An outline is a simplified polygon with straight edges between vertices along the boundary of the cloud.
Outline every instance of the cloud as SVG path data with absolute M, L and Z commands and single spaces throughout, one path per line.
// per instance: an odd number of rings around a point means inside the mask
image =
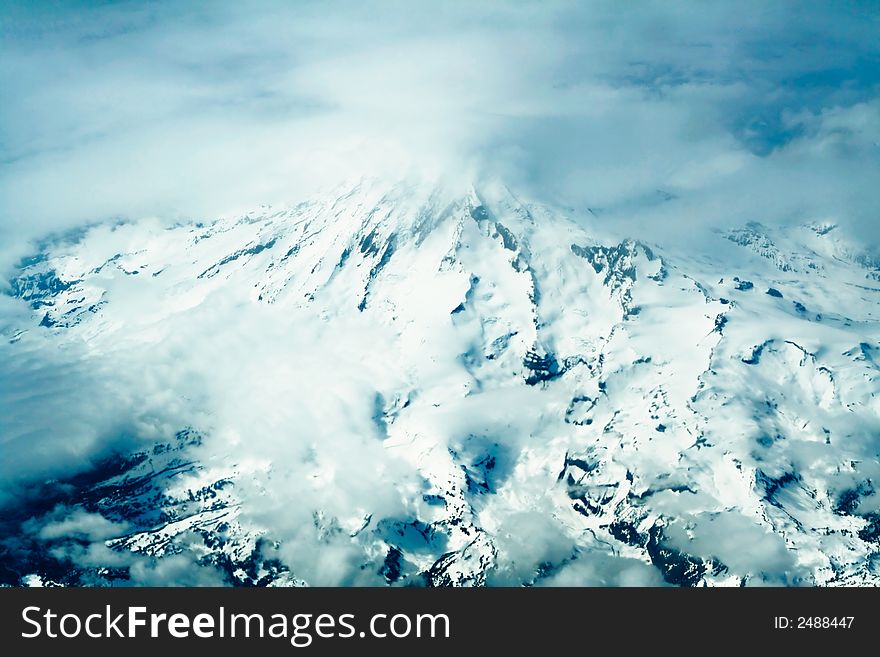
M 388 361 L 383 350 L 364 353 L 363 344 L 392 344 L 392 334 L 358 314 L 328 324 L 306 311 L 279 305 L 253 304 L 243 295 L 223 288 L 182 312 L 153 318 L 156 301 L 147 292 L 130 301 L 138 305 L 136 325 L 128 325 L 124 335 L 112 330 L 88 348 L 76 339 L 58 347 L 46 331 L 27 332 L 16 343 L 0 342 L 0 415 L 3 419 L 0 507 L 25 500 L 32 482 L 75 475 L 113 452 L 142 449 L 175 434 L 181 427 L 197 426 L 208 438 L 186 455 L 210 468 L 234 465 L 245 474 L 236 480 L 236 496 L 260 502 L 243 506 L 240 517 L 247 526 L 272 527 L 272 540 L 282 540 L 284 561 L 317 584 L 339 585 L 379 578 L 374 571 L 361 572 L 362 550 L 348 536 L 368 518 L 407 517 L 413 500 L 420 499 L 425 484 L 409 464 L 388 451 L 374 419 L 376 396 L 404 386 L 402 366 Z M 54 554 L 84 565 L 120 561 L 101 541 L 121 532 L 123 528 L 92 513 L 60 509 L 21 530 L 39 542 L 76 538 L 74 546 L 63 541 Z M 125 558 L 136 583 L 154 584 L 178 571 Z M 99 243 L 104 228 L 97 228 L 92 236 Z M 325 524 L 313 515 L 318 508 L 326 517 Z M 116 298 L 125 314 L 126 297 Z
M 174 586 L 178 587 L 221 586 L 225 584 L 224 580 L 216 570 L 200 566 L 190 554 L 177 554 L 156 560 L 132 556 L 131 561 L 129 584 L 133 586 Z
M 0 416 L 2 420 L 0 474 L 0 506 L 20 497 L 23 485 L 30 481 L 72 473 L 90 467 L 112 452 L 137 449 L 158 439 L 171 435 L 201 416 L 199 390 L 190 377 L 185 384 L 182 378 L 191 376 L 191 372 L 171 359 L 147 370 L 149 343 L 130 352 L 121 344 L 96 355 L 80 340 L 57 346 L 48 333 L 29 332 L 15 343 L 5 339 L 0 342 Z M 187 394 L 179 396 L 170 391 L 187 387 Z M 16 318 L 21 311 L 17 309 L 2 319 Z
M 576 559 L 566 564 L 558 571 L 538 583 L 539 586 L 594 587 L 635 587 L 648 586 L 657 587 L 666 585 L 657 569 L 648 564 L 633 558 L 606 555 L 598 552 L 582 554 Z
M 533 199 L 590 210 L 629 233 L 657 241 L 692 240 L 698 227 L 832 219 L 869 246 L 880 241 L 876 216 L 880 170 L 880 15 L 870 3 L 755 3 L 719 2 L 695 11 L 691 3 L 442 3 L 385 2 L 365 8 L 349 3 L 213 3 L 209 6 L 79 3 L 63 7 L 7 2 L 0 20 L 0 275 L 45 234 L 95 224 L 89 238 L 100 244 L 120 217 L 153 230 L 182 218 L 208 218 L 265 203 L 294 202 L 344 178 L 451 178 L 459 184 L 496 178 Z M 158 299 L 127 289 L 112 302 L 139 305 L 134 340 L 105 341 L 102 349 L 75 339 L 58 346 L 48 334 L 30 331 L 14 343 L 0 341 L 0 506 L 16 499 L 25 483 L 78 472 L 114 450 L 130 450 L 194 424 L 212 436 L 196 456 L 206 463 L 288 464 L 236 482 L 242 496 L 261 500 L 242 511 L 247 522 L 271 527 L 285 562 L 317 584 L 372 583 L 379 579 L 349 535 L 369 512 L 384 518 L 409 518 L 425 484 L 384 446 L 373 419 L 377 395 L 404 387 L 408 372 L 382 354 L 363 353 L 360 345 L 391 343 L 381 328 L 340 316 L 331 328 L 314 318 L 218 292 L 156 326 L 148 325 Z M 560 585 L 657 584 L 657 573 L 641 562 L 576 554 L 575 541 L 539 513 L 500 515 L 499 551 L 510 567 L 496 575 L 504 583 L 522 582 L 544 562 L 566 562 L 546 580 Z M 82 539 L 57 548 L 76 564 L 123 560 L 138 583 L 215 581 L 182 556 L 153 563 L 112 552 L 101 541 L 113 532 L 98 517 L 78 512 L 65 519 L 51 517 L 29 530 L 39 540 Z M 736 535 L 756 541 L 768 570 L 789 568 L 781 547 L 734 516 L 702 519 L 691 539 L 699 552 L 745 568 L 757 560 Z M 0 295 L 0 333 L 31 311 Z
M 55 520 L 50 519 L 41 526 L 37 534 L 40 539 L 51 540 L 66 537 L 76 537 L 94 541 L 120 535 L 125 531 L 126 527 L 125 523 L 115 523 L 98 514 L 89 513 L 81 509 L 70 510 L 62 506 L 56 509 L 51 515 Z
M 83 3 L 62 9 L 7 2 L 0 81 L 6 91 L 0 122 L 0 221 L 5 242 L 106 218 L 205 216 L 265 202 L 292 201 L 345 175 L 397 175 L 407 170 L 430 176 L 460 172 L 463 177 L 498 176 L 540 198 L 604 209 L 611 217 L 645 223 L 670 222 L 671 210 L 704 222 L 731 221 L 761 207 L 768 221 L 830 213 L 859 226 L 864 237 L 876 238 L 870 219 L 877 199 L 864 183 L 877 172 L 878 13 L 865 3 L 814 3 L 807 12 L 796 3 L 757 4 L 745 10 L 737 3 L 716 3 L 696 13 L 688 4 L 660 2 L 621 9 L 618 3 L 445 3 L 441 6 L 386 2 L 371 11 L 344 3 L 270 3 L 255 7 L 233 3 L 191 6 Z M 861 121 L 847 152 L 826 147 L 834 122 Z M 655 207 L 658 187 L 675 196 L 661 211 Z M 750 205 L 729 202 L 748 195 Z
M 676 547 L 705 558 L 716 558 L 735 572 L 742 573 L 777 584 L 790 584 L 801 573 L 796 565 L 793 553 L 786 547 L 784 537 L 772 532 L 741 513 L 729 511 L 693 517 L 687 530 L 679 524 L 674 524 L 666 529 L 668 539 Z
M 104 541 L 124 534 L 128 527 L 125 522 L 113 522 L 98 514 L 87 512 L 81 508 L 58 505 L 50 512 L 23 522 L 17 535 L 4 537 L 0 545 L 6 558 L 15 553 L 24 553 L 30 561 L 38 559 L 44 552 L 71 569 L 81 568 L 81 585 L 105 586 L 108 582 L 96 573 L 109 568 L 127 571 L 128 578 L 119 580 L 123 585 L 136 586 L 220 586 L 225 583 L 219 571 L 200 564 L 193 553 L 172 554 L 158 560 L 142 554 L 110 549 Z

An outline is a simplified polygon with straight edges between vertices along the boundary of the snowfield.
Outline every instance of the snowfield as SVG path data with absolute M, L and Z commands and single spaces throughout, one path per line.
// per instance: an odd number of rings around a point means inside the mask
M 714 233 L 701 252 L 676 243 L 647 243 L 603 223 L 600 215 L 537 204 L 496 183 L 465 191 L 427 184 L 384 185 L 365 180 L 288 208 L 263 207 L 241 216 L 169 226 L 152 220 L 97 226 L 46 239 L 15 273 L 3 302 L 19 310 L 2 330 L 1 360 L 20 385 L 4 395 L 0 577 L 5 584 L 80 585 L 149 584 L 174 575 L 180 582 L 255 585 L 592 585 L 880 585 L 880 329 L 880 264 L 850 244 L 830 221 L 771 228 L 752 222 Z M 57 468 L 59 449 L 66 450 L 66 468 Z

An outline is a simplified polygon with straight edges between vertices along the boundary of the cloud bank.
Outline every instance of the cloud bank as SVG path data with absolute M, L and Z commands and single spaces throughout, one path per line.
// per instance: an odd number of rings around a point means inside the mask
M 740 223 L 743 218 L 782 221 L 831 217 L 876 242 L 876 179 L 880 169 L 880 44 L 880 14 L 871 2 L 812 3 L 808 12 L 799 3 L 714 3 L 695 12 L 690 3 L 649 2 L 622 9 L 618 3 L 444 3 L 441 7 L 393 1 L 359 8 L 348 3 L 214 3 L 204 6 L 79 3 L 62 8 L 12 2 L 4 5 L 0 83 L 5 93 L 0 115 L 0 216 L 4 246 L 54 230 L 112 218 L 209 216 L 266 202 L 290 202 L 349 175 L 455 175 L 470 180 L 493 176 L 546 200 L 604 211 L 615 220 L 633 222 L 636 230 L 657 225 L 690 228 L 696 223 Z

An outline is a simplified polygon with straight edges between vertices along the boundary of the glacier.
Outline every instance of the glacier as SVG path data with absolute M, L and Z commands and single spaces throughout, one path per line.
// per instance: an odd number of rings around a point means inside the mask
M 880 585 L 880 345 L 880 264 L 829 221 L 769 226 L 752 220 L 707 235 L 707 248 L 627 234 L 596 212 L 541 203 L 495 182 L 459 189 L 445 184 L 360 179 L 296 204 L 171 225 L 151 219 L 97 225 L 46 238 L 19 265 L 8 285 L 1 348 L 6 378 L 0 582 L 10 585 L 111 585 L 179 582 L 261 586 L 335 585 L 394 586 L 617 586 Z

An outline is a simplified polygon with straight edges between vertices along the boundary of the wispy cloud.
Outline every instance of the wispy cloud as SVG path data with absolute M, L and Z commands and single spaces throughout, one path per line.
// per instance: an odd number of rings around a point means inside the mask
M 645 3 L 622 9 L 618 3 L 483 4 L 449 3 L 435 7 L 391 2 L 360 8 L 347 3 L 215 3 L 198 6 L 81 3 L 63 8 L 6 3 L 0 76 L 4 94 L 0 126 L 0 212 L 5 240 L 110 217 L 209 215 L 262 202 L 292 200 L 346 174 L 459 171 L 470 177 L 496 176 L 548 199 L 605 208 L 627 218 L 644 209 L 649 224 L 656 188 L 676 196 L 657 219 L 669 223 L 668 211 L 707 221 L 723 221 L 762 208 L 767 220 L 829 214 L 871 236 L 876 198 L 868 182 L 878 171 L 878 16 L 869 3 L 813 3 L 808 12 L 796 3 L 716 3 L 697 12 L 688 3 Z

